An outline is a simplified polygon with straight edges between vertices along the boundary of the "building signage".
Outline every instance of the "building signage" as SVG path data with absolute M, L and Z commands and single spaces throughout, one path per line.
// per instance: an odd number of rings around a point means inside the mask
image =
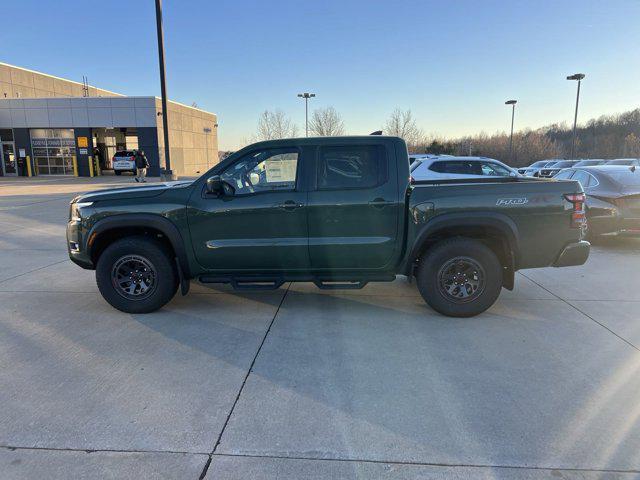
M 79 148 L 79 154 L 82 155 L 87 155 L 88 153 L 88 149 L 86 148 Z
M 21 158 L 25 158 L 26 156 L 26 150 L 22 148 L 20 148 L 19 151 L 19 157 Z
M 88 146 L 88 137 L 82 136 L 78 137 L 77 138 L 77 143 L 78 147 L 83 148 L 87 148 Z

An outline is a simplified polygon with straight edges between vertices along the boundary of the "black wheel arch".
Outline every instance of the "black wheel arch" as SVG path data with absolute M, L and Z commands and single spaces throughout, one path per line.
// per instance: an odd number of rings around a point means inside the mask
M 100 255 L 106 246 L 116 239 L 134 235 L 153 235 L 159 238 L 175 258 L 178 264 L 181 280 L 192 278 L 184 240 L 178 228 L 168 219 L 160 215 L 139 213 L 113 215 L 99 220 L 92 226 L 87 236 L 86 251 L 95 266 Z
M 448 238 L 461 237 L 479 240 L 494 251 L 503 265 L 503 286 L 508 289 L 512 289 L 514 285 L 514 275 L 517 268 L 519 237 L 517 226 L 513 220 L 504 214 L 492 212 L 474 212 L 473 214 L 467 213 L 452 213 L 437 215 L 425 223 L 417 235 L 408 255 L 404 268 L 404 274 L 410 277 L 413 276 L 415 266 L 423 252 L 431 245 Z

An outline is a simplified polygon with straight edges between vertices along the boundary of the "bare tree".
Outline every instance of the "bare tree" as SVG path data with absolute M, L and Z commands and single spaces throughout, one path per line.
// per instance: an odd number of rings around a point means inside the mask
M 344 135 L 344 124 L 338 112 L 332 107 L 329 107 L 321 109 L 315 109 L 309 122 L 309 128 L 312 136 L 339 136 Z
M 296 137 L 298 133 L 298 128 L 286 115 L 283 111 L 279 109 L 275 111 L 266 110 L 260 114 L 257 126 L 256 140 L 268 140 L 286 138 Z
M 634 133 L 630 133 L 625 137 L 623 149 L 623 157 L 631 157 L 640 158 L 640 139 Z
M 383 134 L 388 135 L 397 136 L 404 139 L 408 145 L 414 145 L 419 144 L 423 136 L 423 132 L 418 128 L 410 110 L 403 111 L 398 108 L 396 108 L 387 121 L 383 129 Z

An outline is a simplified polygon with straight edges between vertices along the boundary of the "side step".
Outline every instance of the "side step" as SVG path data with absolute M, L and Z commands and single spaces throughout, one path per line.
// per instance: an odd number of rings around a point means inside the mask
M 344 282 L 334 281 L 314 280 L 313 283 L 320 289 L 327 290 L 350 289 L 361 289 L 367 285 L 369 281 L 342 281 Z
M 217 283 L 230 284 L 234 290 L 275 290 L 281 287 L 285 282 L 282 277 L 275 277 L 271 278 L 265 277 L 226 277 L 208 276 L 200 276 L 199 281 L 203 283 Z
M 368 275 L 353 274 L 344 276 L 337 275 L 325 276 L 317 276 L 309 274 L 287 274 L 282 276 L 257 275 L 253 276 L 247 275 L 230 276 L 208 275 L 201 275 L 198 279 L 201 283 L 206 284 L 220 283 L 229 284 L 236 290 L 274 290 L 279 288 L 286 282 L 312 282 L 320 289 L 326 290 L 361 289 L 365 287 L 370 281 L 389 282 L 395 280 L 395 275 L 384 274 Z

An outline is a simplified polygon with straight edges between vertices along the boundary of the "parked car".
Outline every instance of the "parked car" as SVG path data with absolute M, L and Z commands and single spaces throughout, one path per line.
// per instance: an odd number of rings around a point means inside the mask
M 577 167 L 596 166 L 606 164 L 608 160 L 600 159 L 583 159 L 574 164 L 575 165 L 572 166 Z
M 545 167 L 548 167 L 561 160 L 541 160 L 534 163 L 527 167 L 517 170 L 522 174 L 526 176 L 534 177 L 538 176 L 541 169 Z M 523 172 L 519 171 L 523 169 Z
M 513 177 L 518 175 L 516 170 L 497 160 L 484 157 L 469 157 L 441 156 L 443 157 L 424 158 L 413 162 L 410 169 L 411 173 L 411 178 L 415 180 L 429 180 L 484 177 Z
M 112 167 L 114 171 L 115 175 L 120 175 L 124 172 L 130 172 L 135 175 L 137 172 L 135 164 L 135 150 L 122 150 L 115 153 L 112 159 Z
M 640 166 L 640 159 L 634 158 L 627 158 L 625 159 L 618 159 L 610 160 L 606 162 L 606 165 L 630 166 Z
M 640 235 L 640 168 L 614 165 L 605 165 L 592 167 L 575 167 L 564 170 L 557 174 L 554 178 L 561 180 L 575 180 L 581 183 L 586 195 L 585 207 L 587 220 L 586 225 L 587 232 L 592 236 L 610 233 Z
M 415 279 L 421 295 L 432 308 L 444 315 L 466 317 L 481 313 L 494 303 L 503 287 L 513 289 L 516 269 L 584 264 L 589 254 L 589 243 L 581 240 L 584 193 L 577 181 L 542 181 L 509 176 L 409 182 L 409 160 L 405 142 L 398 137 L 371 136 L 363 137 L 322 137 L 265 141 L 248 146 L 229 156 L 194 182 L 172 182 L 143 187 L 106 190 L 83 194 L 71 201 L 66 241 L 71 260 L 85 269 L 95 269 L 99 291 L 113 307 L 129 313 L 149 313 L 165 305 L 179 288 L 186 295 L 192 278 L 204 283 L 230 283 L 235 289 L 276 288 L 289 281 L 314 282 L 320 289 L 361 288 L 371 281 L 393 281 L 398 273 Z
M 538 177 L 547 178 L 551 178 L 563 169 L 571 167 L 578 163 L 578 160 L 561 160 L 554 163 L 548 166 L 546 166 L 539 171 Z

